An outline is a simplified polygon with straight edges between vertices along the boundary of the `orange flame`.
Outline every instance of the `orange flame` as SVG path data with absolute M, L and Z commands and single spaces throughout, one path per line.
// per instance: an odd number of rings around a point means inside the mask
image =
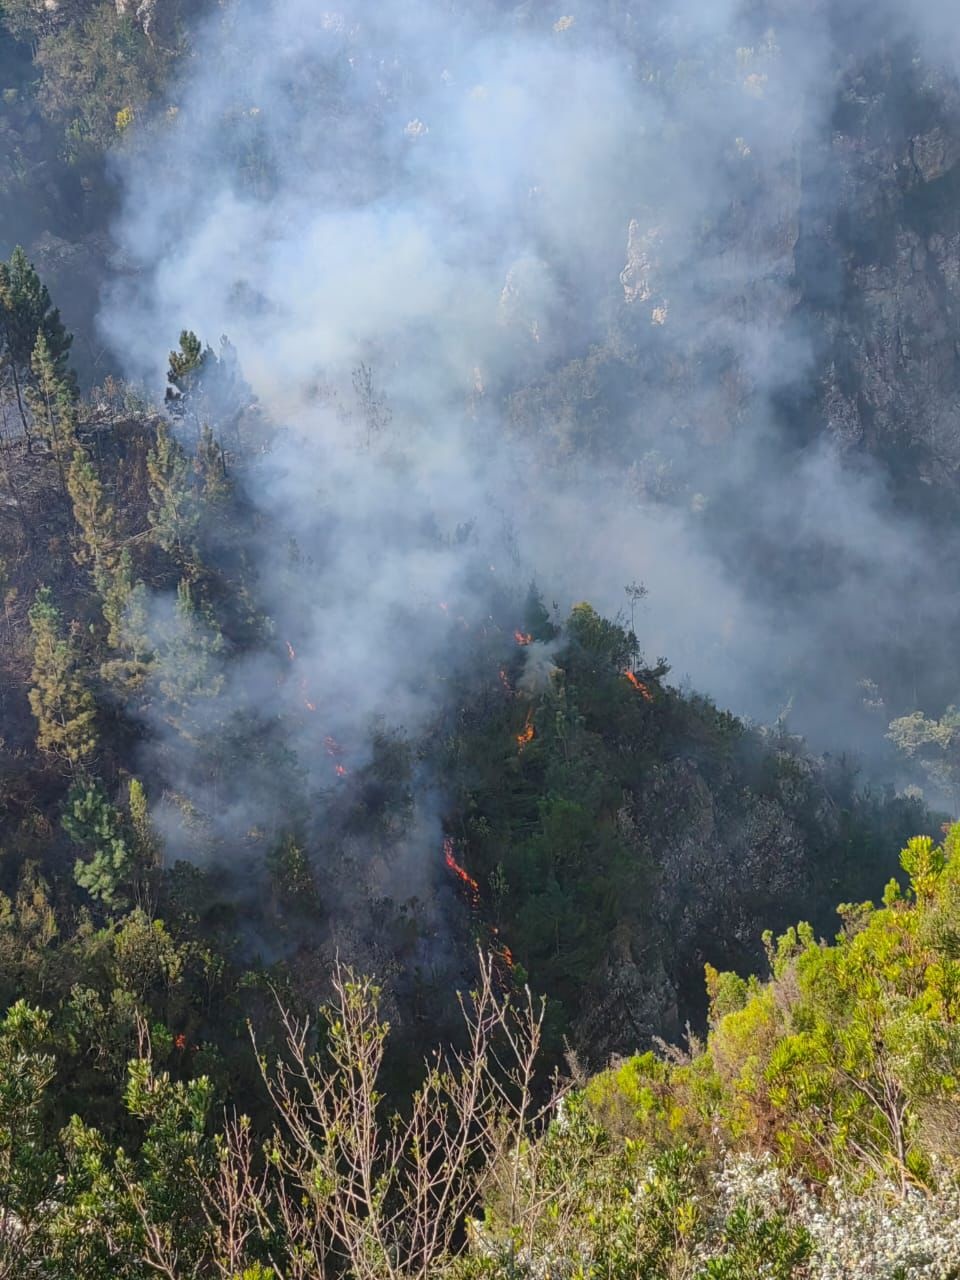
M 472 906 L 475 910 L 479 908 L 480 894 L 479 884 L 457 861 L 454 854 L 454 843 L 452 837 L 446 837 L 443 842 L 445 862 L 447 866 L 458 878 L 469 891 Z
M 455 858 L 453 837 L 444 837 L 443 846 L 445 863 L 463 885 L 469 895 L 471 910 L 477 914 L 480 909 L 480 887 L 478 883 Z M 515 969 L 515 962 L 512 951 L 499 937 L 499 928 L 495 925 L 489 925 L 488 930 L 490 937 L 492 954 L 503 963 L 510 973 Z
M 638 679 L 634 672 L 627 670 L 622 673 L 626 678 L 643 697 L 647 702 L 653 702 L 653 696 L 647 685 Z
M 529 633 L 524 633 L 517 629 L 514 633 L 514 637 L 517 644 L 521 646 L 525 646 L 530 645 L 533 641 L 533 636 Z
M 528 710 L 526 720 L 522 731 L 515 736 L 520 750 L 522 751 L 527 744 L 535 738 L 535 731 L 532 719 L 533 714 L 532 709 Z

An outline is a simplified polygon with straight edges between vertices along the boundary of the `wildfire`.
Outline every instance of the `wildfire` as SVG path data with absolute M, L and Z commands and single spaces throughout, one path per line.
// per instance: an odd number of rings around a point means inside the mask
M 535 731 L 532 718 L 533 713 L 531 708 L 527 713 L 526 721 L 522 730 L 516 737 L 519 749 L 522 751 L 527 744 L 535 738 Z
M 311 712 L 316 712 L 316 704 L 315 704 L 309 700 L 305 700 L 305 707 Z
M 289 657 L 290 661 L 294 661 L 296 657 L 296 652 L 294 648 L 290 642 L 286 640 L 286 647 Z
M 346 777 L 348 772 L 342 761 L 343 752 L 343 748 L 333 736 L 327 735 L 324 739 L 324 747 L 327 755 L 331 757 L 334 761 L 334 771 L 337 777 L 342 778 Z
M 628 669 L 622 673 L 630 683 L 641 695 L 647 702 L 653 702 L 653 696 L 648 687 L 645 683 L 639 680 L 635 673 Z
M 514 631 L 514 637 L 517 644 L 521 646 L 529 646 L 533 641 L 533 637 L 531 634 L 522 632 L 519 630 Z
M 479 913 L 480 907 L 480 887 L 478 883 L 455 858 L 453 838 L 448 836 L 443 841 L 444 858 L 446 865 L 458 878 L 468 893 L 472 912 Z M 487 929 L 490 940 L 492 953 L 506 968 L 507 972 L 512 972 L 515 966 L 515 962 L 512 951 L 499 937 L 499 927 L 490 924 Z
M 480 893 L 479 883 L 457 862 L 454 853 L 454 843 L 452 837 L 446 837 L 443 844 L 445 862 L 448 867 L 466 887 L 470 894 L 471 904 L 474 909 L 479 909 Z
M 504 689 L 509 693 L 513 692 L 512 688 L 505 670 L 501 668 L 499 671 L 499 679 Z

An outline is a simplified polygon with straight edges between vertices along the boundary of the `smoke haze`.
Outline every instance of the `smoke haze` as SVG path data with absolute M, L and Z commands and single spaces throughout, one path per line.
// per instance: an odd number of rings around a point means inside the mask
M 245 376 L 279 433 L 274 450 L 244 477 L 270 537 L 252 542 L 278 644 L 295 648 L 295 676 L 268 654 L 225 666 L 227 705 L 238 718 L 280 696 L 296 708 L 290 747 L 316 787 L 336 787 L 332 767 L 363 768 L 376 727 L 418 734 L 456 701 L 467 649 L 480 633 L 510 635 L 502 602 L 534 576 L 561 614 L 582 598 L 609 615 L 625 609 L 625 586 L 641 580 L 650 592 L 636 615 L 641 648 L 671 661 L 675 675 L 736 712 L 768 720 L 792 703 L 792 721 L 819 746 L 878 748 L 877 726 L 860 707 L 864 648 L 938 616 L 943 567 L 957 552 L 896 507 L 880 469 L 844 450 L 842 433 L 810 419 L 799 437 L 781 407 L 815 373 L 818 332 L 802 308 L 797 259 L 841 198 L 823 154 L 840 79 L 853 53 L 882 55 L 899 32 L 943 53 L 953 35 L 946 9 L 868 11 L 855 4 L 584 4 L 566 9 L 385 1 L 329 10 L 307 0 L 230 4 L 212 18 L 166 113 L 116 162 L 124 193 L 115 278 L 104 299 L 100 326 L 131 375 L 162 387 L 167 350 L 182 328 L 235 343 Z M 240 830 L 284 803 L 246 774 L 217 807 L 223 829 Z M 424 798 L 419 836 L 439 847 L 438 808 Z M 826 263 L 805 268 L 825 297 L 840 286 Z M 194 762 L 164 760 L 188 794 Z

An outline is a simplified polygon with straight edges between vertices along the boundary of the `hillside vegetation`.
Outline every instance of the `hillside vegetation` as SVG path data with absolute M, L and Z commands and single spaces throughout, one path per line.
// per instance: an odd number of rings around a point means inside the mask
M 956 658 L 960 254 L 960 85 L 939 7 L 832 5 L 599 3 L 563 14 L 497 0 L 358 1 L 343 12 L 296 0 L 0 0 L 0 1280 L 960 1280 L 960 823 L 960 742 Z
M 0 1024 L 0 1144 L 5 1222 L 0 1258 L 12 1275 L 312 1277 L 346 1272 L 357 1277 L 600 1277 L 793 1278 L 953 1276 L 960 1265 L 958 1146 L 960 1110 L 960 963 L 955 926 L 960 890 L 960 824 L 940 844 L 914 837 L 901 854 L 907 882 L 890 881 L 879 909 L 869 902 L 840 906 L 841 929 L 833 943 L 818 941 L 807 923 L 765 940 L 773 973 L 765 982 L 707 968 L 711 1023 L 705 1040 L 626 1059 L 597 1076 L 549 1083 L 538 1068 L 545 1011 L 527 992 L 502 992 L 495 960 L 481 962 L 477 987 L 461 998 L 465 1030 L 459 1048 L 432 1056 L 413 1094 L 395 1114 L 380 1090 L 389 1029 L 374 984 L 340 969 L 318 1029 L 285 1014 L 285 1046 L 258 1059 L 269 1103 L 260 1125 L 221 1105 L 208 1075 L 183 1079 L 161 1065 L 171 1046 L 139 1020 L 139 1053 L 130 1064 L 123 1096 L 129 1134 L 119 1148 L 76 1114 L 56 1133 L 59 1034 L 48 1012 L 18 1000 Z

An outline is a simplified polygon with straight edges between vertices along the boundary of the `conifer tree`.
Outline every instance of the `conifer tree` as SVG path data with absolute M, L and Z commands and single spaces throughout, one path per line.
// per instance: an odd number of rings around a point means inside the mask
M 131 842 L 125 829 L 122 814 L 107 798 L 100 783 L 80 780 L 71 790 L 62 820 L 65 829 L 72 839 L 88 855 L 86 859 L 77 859 L 74 870 L 75 880 L 80 887 L 109 906 L 123 905 L 123 888 L 130 882 L 134 858 Z
M 197 451 L 195 467 L 201 485 L 204 498 L 208 504 L 218 504 L 227 496 L 229 489 L 222 447 L 215 437 L 211 428 L 206 424 L 201 430 Z
M 175 554 L 184 563 L 194 560 L 194 539 L 199 521 L 199 512 L 187 457 L 167 426 L 162 423 L 158 426 L 155 446 L 148 455 L 147 464 L 151 508 L 149 517 L 154 541 L 164 550 Z
M 225 335 L 221 335 L 218 355 L 209 345 L 203 346 L 193 331 L 181 332 L 178 350 L 169 352 L 166 399 L 171 416 L 189 423 L 196 434 L 199 449 L 203 428 L 211 428 L 221 440 L 229 435 L 240 448 L 239 421 L 243 412 L 253 398 L 253 393 L 243 377 L 235 348 Z
M 224 647 L 224 641 L 215 620 L 208 610 L 201 609 L 194 600 L 190 584 L 185 578 L 178 583 L 175 612 L 161 640 L 159 690 L 168 701 L 183 710 L 199 699 L 215 697 L 221 690 L 224 681 L 216 660 Z
M 136 663 L 142 662 L 148 651 L 144 610 L 145 587 L 142 581 L 135 579 L 132 558 L 128 549 L 124 548 L 115 559 L 98 589 L 101 593 L 103 614 L 108 627 L 107 642 L 111 648 L 127 650 Z
M 188 330 L 182 330 L 180 336 L 178 350 L 169 352 L 168 373 L 168 386 L 165 400 L 172 406 L 176 406 L 193 390 L 199 380 L 199 376 L 208 358 L 214 354 L 209 346 L 205 350 L 196 334 Z
M 73 514 L 81 535 L 75 550 L 75 558 L 78 564 L 89 567 L 97 590 L 103 594 L 105 578 L 115 565 L 116 553 L 114 549 L 115 529 L 115 514 L 113 506 L 106 501 L 102 484 L 96 470 L 86 453 L 75 447 L 67 476 L 67 486 L 73 507 Z
M 67 484 L 73 507 L 73 513 L 81 535 L 75 553 L 76 563 L 89 568 L 107 626 L 107 643 L 110 648 L 131 650 L 132 659 L 138 665 L 145 655 L 146 643 L 140 644 L 136 628 L 127 625 L 133 593 L 143 594 L 143 584 L 135 580 L 132 559 L 128 549 L 116 550 L 117 533 L 114 507 L 106 499 L 103 487 L 96 470 L 86 453 L 77 447 L 74 452 L 67 477 Z
M 8 263 L 0 263 L 0 362 L 10 375 L 23 428 L 29 442 L 30 426 L 26 406 L 26 390 L 32 381 L 32 359 L 39 335 L 43 336 L 56 379 L 63 381 L 72 393 L 74 380 L 68 370 L 68 359 L 72 338 L 61 321 L 58 309 L 53 307 L 49 293 L 21 247 L 17 245 Z
M 33 636 L 33 661 L 29 702 L 38 726 L 37 746 L 64 761 L 74 774 L 81 771 L 96 749 L 96 710 L 94 700 L 80 669 L 79 656 L 72 640 L 63 634 L 61 614 L 53 603 L 49 587 L 40 588 L 28 615 Z
M 129 782 L 128 797 L 130 826 L 135 868 L 135 889 L 139 905 L 152 905 L 152 883 L 161 864 L 161 847 L 149 815 L 149 808 L 145 790 L 139 779 L 133 778 Z
M 56 459 L 62 490 L 67 493 L 65 462 L 76 442 L 76 423 L 75 398 L 72 385 L 59 371 L 57 361 L 46 337 L 42 331 L 38 333 L 31 360 L 34 384 L 28 391 L 27 398 L 37 428 Z

